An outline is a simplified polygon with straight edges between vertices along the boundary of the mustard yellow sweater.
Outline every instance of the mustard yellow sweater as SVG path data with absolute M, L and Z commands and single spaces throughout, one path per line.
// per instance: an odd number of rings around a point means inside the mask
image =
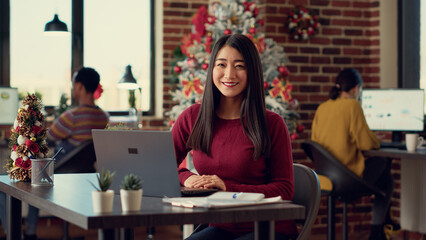
M 311 139 L 320 144 L 357 175 L 362 176 L 365 166 L 362 151 L 378 148 L 381 142 L 369 128 L 366 122 L 360 103 L 356 99 L 343 98 L 339 98 L 335 100 L 329 100 L 321 104 L 316 111 L 312 126 Z

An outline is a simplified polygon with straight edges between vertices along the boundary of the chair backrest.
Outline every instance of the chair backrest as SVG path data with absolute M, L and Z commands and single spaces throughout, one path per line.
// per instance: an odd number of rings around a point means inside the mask
M 350 170 L 331 154 L 323 147 L 319 144 L 311 140 L 307 140 L 301 144 L 302 150 L 303 148 L 306 154 L 314 163 L 316 172 L 327 177 L 332 181 L 333 187 L 331 194 L 335 197 L 343 201 L 348 202 L 367 195 L 380 195 L 385 196 L 384 192 L 366 182 L 360 177 Z
M 309 237 L 312 227 L 315 222 L 317 216 L 320 203 L 321 193 L 320 185 L 317 174 L 310 168 L 301 164 L 293 163 L 294 171 L 294 195 L 292 201 L 297 204 L 305 206 L 306 210 L 305 219 L 300 233 L 297 239 L 302 240 L 309 239 Z
M 96 158 L 93 142 L 92 140 L 84 142 L 71 151 L 64 156 L 55 166 L 55 173 L 92 173 L 96 172 L 95 166 Z

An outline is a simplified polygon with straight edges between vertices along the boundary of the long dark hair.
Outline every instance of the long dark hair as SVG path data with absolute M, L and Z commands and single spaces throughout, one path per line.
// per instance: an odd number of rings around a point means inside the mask
M 244 130 L 253 143 L 254 147 L 253 159 L 257 159 L 262 155 L 268 157 L 270 150 L 270 139 L 266 122 L 264 86 L 262 67 L 260 57 L 256 48 L 252 41 L 246 36 L 239 34 L 227 35 L 220 38 L 215 44 L 211 53 L 207 76 L 206 83 L 200 110 L 192 131 L 187 142 L 187 147 L 197 150 L 200 150 L 210 156 L 210 151 L 212 138 L 215 114 L 217 108 L 219 107 L 221 94 L 214 84 L 212 76 L 213 69 L 215 65 L 215 60 L 218 53 L 224 46 L 229 46 L 236 49 L 243 56 L 247 72 L 247 86 L 243 94 L 243 99 L 240 111 L 240 118 Z
M 353 88 L 358 85 L 362 86 L 362 78 L 358 71 L 352 68 L 347 68 L 343 70 L 342 70 L 337 77 L 336 80 L 335 86 L 332 87 L 329 93 L 329 97 L 334 100 L 334 99 L 338 98 L 341 92 L 342 91 L 347 92 L 351 90 Z

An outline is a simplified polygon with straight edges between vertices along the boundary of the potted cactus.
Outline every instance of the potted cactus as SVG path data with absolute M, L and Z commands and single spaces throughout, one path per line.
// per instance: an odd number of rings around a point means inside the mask
M 129 174 L 124 177 L 124 178 L 120 186 L 120 195 L 122 208 L 123 212 L 132 211 L 139 211 L 141 207 L 142 197 L 142 182 L 140 178 L 133 174 Z
M 93 208 L 95 213 L 104 213 L 111 212 L 112 210 L 113 203 L 114 197 L 114 191 L 110 189 L 109 189 L 114 179 L 115 172 L 110 172 L 109 170 L 105 171 L 102 169 L 101 173 L 97 173 L 98 186 L 96 186 L 92 183 L 91 182 L 92 186 L 97 190 L 93 191 L 92 192 L 92 198 Z

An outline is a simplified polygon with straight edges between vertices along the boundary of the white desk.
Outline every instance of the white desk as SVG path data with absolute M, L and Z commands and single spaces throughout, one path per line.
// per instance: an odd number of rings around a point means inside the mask
M 401 225 L 402 229 L 426 234 L 426 149 L 419 150 L 416 152 L 407 152 L 406 150 L 390 149 L 386 149 L 372 150 L 364 152 L 364 156 L 377 156 L 401 159 L 401 194 L 400 198 L 401 202 L 400 211 Z

